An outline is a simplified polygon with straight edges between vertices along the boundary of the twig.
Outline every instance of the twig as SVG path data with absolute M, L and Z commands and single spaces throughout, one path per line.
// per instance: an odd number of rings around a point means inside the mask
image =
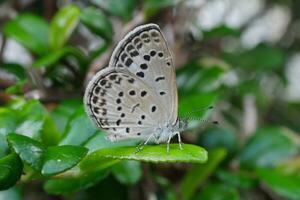
M 6 43 L 6 37 L 3 35 L 1 35 L 1 40 L 2 40 L 0 48 L 0 64 L 3 63 L 3 58 L 4 50 Z

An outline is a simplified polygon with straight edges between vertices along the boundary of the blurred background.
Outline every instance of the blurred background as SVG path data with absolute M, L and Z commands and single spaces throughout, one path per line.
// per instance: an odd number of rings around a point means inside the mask
M 120 145 L 132 145 L 132 142 L 110 143 L 105 140 L 105 134 L 92 125 L 83 110 L 82 97 L 86 84 L 96 72 L 105 67 L 117 42 L 132 28 L 145 23 L 157 23 L 164 33 L 173 54 L 174 62 L 177 69 L 177 82 L 179 94 L 179 116 L 184 116 L 192 111 L 214 105 L 214 110 L 193 113 L 195 117 L 218 121 L 219 125 L 194 121 L 190 122 L 189 129 L 182 134 L 183 142 L 196 144 L 205 147 L 208 151 L 209 158 L 207 163 L 198 165 L 186 164 L 147 164 L 134 161 L 124 161 L 112 166 L 103 173 L 71 179 L 32 176 L 34 170 L 25 165 L 23 175 L 15 187 L 0 192 L 0 199 L 70 199 L 74 200 L 95 199 L 126 199 L 173 200 L 178 199 L 213 200 L 228 199 L 265 200 L 300 199 L 300 11 L 300 1 L 294 0 L 96 0 L 77 1 L 64 0 L 0 0 L 0 159 L 8 154 L 9 150 L 5 136 L 12 132 L 28 136 L 40 141 L 48 146 L 67 144 L 85 146 L 91 152 L 97 149 Z

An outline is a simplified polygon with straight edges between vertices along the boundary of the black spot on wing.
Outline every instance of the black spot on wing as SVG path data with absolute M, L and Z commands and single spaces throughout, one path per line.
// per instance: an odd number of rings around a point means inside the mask
M 138 72 L 137 71 L 136 75 L 142 78 L 143 78 L 145 74 L 143 73 L 145 72 L 140 72 L 142 71 Z
M 158 77 L 154 80 L 157 82 L 163 80 L 165 80 L 165 77 L 163 76 L 159 76 L 161 77 Z
M 150 61 L 150 55 L 145 55 L 143 56 L 144 60 L 149 61 Z

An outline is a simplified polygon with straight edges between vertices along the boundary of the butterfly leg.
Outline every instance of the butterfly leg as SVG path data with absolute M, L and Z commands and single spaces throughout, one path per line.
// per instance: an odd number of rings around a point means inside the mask
M 171 142 L 172 135 L 170 135 L 167 142 L 167 152 L 169 155 L 170 144 L 170 140 Z
M 178 137 L 179 148 L 182 150 L 183 150 L 182 143 L 181 139 L 180 132 L 176 132 L 176 133 Z
M 149 141 L 151 138 L 152 136 L 153 138 L 153 134 L 151 134 L 147 139 L 146 141 L 140 143 L 137 147 L 137 149 L 135 153 L 136 153 L 140 152 L 143 148 Z

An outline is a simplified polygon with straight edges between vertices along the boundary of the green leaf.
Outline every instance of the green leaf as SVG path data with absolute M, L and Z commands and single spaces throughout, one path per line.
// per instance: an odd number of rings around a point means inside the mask
M 92 186 L 96 183 L 103 179 L 107 176 L 109 171 L 107 170 L 99 170 L 101 171 L 96 171 L 91 173 L 85 174 L 81 175 L 83 176 L 66 178 L 64 179 L 50 180 L 45 183 L 44 188 L 47 193 L 54 194 L 62 194 L 76 191 L 80 189 L 84 189 Z
M 218 183 L 214 183 L 216 184 L 211 184 L 205 187 L 202 191 L 195 199 L 196 200 L 237 200 L 239 199 L 239 195 L 237 190 L 235 188 L 225 185 Z
M 198 93 L 200 94 L 188 95 L 180 97 L 179 102 L 178 113 L 179 111 L 179 116 L 183 117 L 187 117 L 187 116 L 191 118 L 204 119 L 207 117 L 210 112 L 210 111 L 205 108 L 207 108 L 215 104 L 215 102 L 217 99 L 217 93 Z M 196 111 L 198 112 L 193 112 Z
M 56 145 L 60 142 L 60 138 L 61 134 L 58 130 L 55 124 L 53 119 L 49 116 L 51 115 L 46 115 L 44 121 L 41 136 L 41 138 L 44 144 L 48 146 Z
M 176 71 L 177 77 L 177 83 L 180 96 L 190 95 L 194 95 L 196 93 L 211 92 L 216 90 L 219 86 L 220 79 L 224 72 L 223 66 L 221 66 L 225 64 L 220 61 L 207 58 L 199 61 L 194 61 L 190 62 L 178 70 Z
M 42 55 L 46 53 L 49 48 L 48 47 L 48 27 L 49 29 L 47 22 L 39 16 L 34 15 L 30 14 L 23 14 L 18 16 L 14 19 L 5 24 L 4 29 L 4 31 L 5 35 L 14 39 L 33 52 L 38 55 Z
M 27 75 L 24 67 L 18 64 L 14 63 L 4 63 L 2 64 L 1 64 L 3 68 L 2 69 L 12 74 L 16 77 L 17 80 L 23 80 L 27 78 Z
M 23 164 L 18 155 L 14 153 L 12 153 L 1 159 L 0 160 L 0 190 L 5 190 L 11 187 L 16 184 L 16 182 L 20 179 L 23 169 Z
M 73 47 L 63 47 L 63 48 L 56 50 L 45 55 L 34 61 L 32 65 L 34 67 L 38 67 L 36 68 L 43 67 L 49 67 L 57 63 L 62 59 L 68 56 L 73 56 L 80 62 L 84 60 L 85 59 L 84 56 L 80 50 Z
M 286 174 L 296 174 L 300 175 L 300 155 L 296 155 L 298 156 L 294 156 L 287 160 L 286 160 L 278 165 L 276 168 L 278 168 L 278 169 Z
M 212 149 L 220 147 L 225 148 L 231 155 L 236 152 L 238 145 L 238 139 L 236 134 L 234 133 L 219 127 L 212 127 L 214 128 L 209 128 L 203 131 L 200 135 L 197 143 L 207 149 Z
M 6 108 L 0 108 L 0 134 L 4 135 L 4 136 L 14 131 L 17 125 L 17 117 L 14 112 L 13 110 Z
M 160 1 L 154 0 L 146 0 L 144 5 L 145 15 L 149 18 L 155 15 L 161 10 L 165 8 L 173 6 L 180 2 L 182 0 L 158 0 Z
M 83 9 L 81 16 L 81 20 L 86 27 L 92 32 L 100 36 L 109 41 L 111 41 L 113 36 L 113 29 L 112 25 L 106 16 L 101 11 L 101 10 L 91 7 L 90 7 Z
M 171 162 L 169 163 L 177 162 L 200 163 L 206 162 L 207 158 L 207 154 L 206 150 L 198 146 L 193 145 L 189 144 L 183 144 L 183 150 L 180 149 L 178 144 L 170 144 L 170 151 L 171 152 L 167 153 L 167 147 L 165 143 L 160 145 L 146 145 L 142 150 L 138 152 L 136 147 L 119 147 L 103 149 L 98 150 L 90 154 L 83 160 L 81 164 L 89 166 L 89 163 L 94 163 L 98 160 L 102 160 L 103 158 L 107 158 L 123 160 L 133 160 L 149 162 L 157 163 L 162 162 Z
M 18 121 L 18 125 L 14 132 L 20 134 L 30 136 L 30 137 L 40 139 L 41 135 L 40 135 L 42 130 L 45 118 L 47 114 L 48 114 L 46 109 L 44 107 L 39 101 L 35 100 L 24 101 L 19 107 L 15 109 L 16 114 L 17 112 Z
M 74 5 L 68 5 L 60 10 L 56 14 L 51 22 L 50 27 L 49 37 L 50 45 L 52 49 L 58 49 L 62 47 L 66 42 L 69 38 L 72 33 L 79 22 L 80 12 L 79 8 Z
M 59 143 L 62 145 L 68 144 L 73 145 L 80 145 L 84 143 L 85 142 L 96 133 L 97 129 L 97 128 L 85 112 L 83 107 L 82 104 L 70 118 L 67 124 L 62 141 Z
M 42 157 L 43 155 L 46 151 L 46 147 L 41 143 L 26 136 L 21 135 L 17 134 L 9 134 L 7 137 L 9 144 L 20 157 L 20 158 L 28 164 L 34 169 L 38 171 L 40 171 L 40 170 L 42 166 Z
M 0 134 L 0 158 L 1 158 L 7 154 L 8 150 L 8 145 L 4 135 Z
M 90 153 L 91 152 L 92 152 L 99 149 L 110 148 L 114 147 L 127 146 L 133 146 L 137 144 L 137 141 L 133 140 L 129 140 L 111 141 L 105 137 L 108 135 L 101 131 L 97 131 L 91 139 L 86 142 L 84 146 L 88 148 Z
M 25 85 L 27 82 L 27 80 L 21 80 L 23 81 L 19 81 L 15 84 L 5 89 L 5 92 L 9 94 L 16 94 L 18 93 L 23 94 L 23 89 Z
M 43 164 L 41 173 L 44 175 L 51 175 L 59 173 L 67 170 L 73 167 L 79 163 L 86 154 L 88 150 L 86 148 L 78 146 L 64 145 L 66 146 L 61 146 L 49 147 L 44 155 L 43 160 Z
M 283 129 L 275 127 L 269 127 L 265 128 L 260 128 L 257 132 L 250 140 L 242 151 L 240 157 L 241 165 L 246 168 L 263 167 L 274 166 L 294 155 L 296 155 L 298 151 L 298 147 L 297 146 L 292 139 L 288 137 L 285 133 Z
M 54 108 L 50 114 L 55 123 L 57 128 L 58 128 L 59 132 L 63 133 L 67 125 L 69 119 L 76 110 L 74 109 L 81 106 L 82 106 L 82 100 L 76 99 L 69 99 L 62 101 L 58 106 Z
M 22 198 L 20 192 L 21 191 L 18 191 L 15 187 L 4 191 L 0 191 L 0 199 L 3 200 L 7 199 L 8 200 L 22 200 Z
M 283 196 L 290 199 L 299 199 L 300 195 L 300 176 L 298 175 L 286 175 L 279 170 L 263 168 L 259 169 L 256 170 L 256 171 L 260 179 L 268 186 L 274 191 Z
M 112 172 L 113 174 L 120 183 L 125 184 L 134 184 L 138 182 L 136 181 L 139 181 L 142 175 L 142 171 L 140 162 L 136 161 L 127 161 L 125 160 L 119 163 L 118 163 L 112 167 Z
M 238 37 L 240 34 L 240 30 L 236 29 L 223 25 L 216 27 L 209 31 L 202 31 L 203 37 L 204 40 L 221 38 L 227 36 L 233 36 Z
M 202 183 L 214 172 L 218 165 L 222 162 L 226 155 L 226 153 L 225 149 L 216 149 L 212 151 L 209 151 L 208 157 L 208 161 L 204 164 L 200 165 L 196 165 L 190 170 L 187 173 L 184 177 L 182 182 L 181 189 L 184 199 L 190 199 L 194 194 L 198 186 Z
M 283 65 L 285 60 L 285 56 L 283 51 L 281 49 L 273 47 L 263 45 L 259 45 L 259 46 L 255 48 L 248 51 L 240 52 L 226 53 L 225 52 L 223 56 L 226 61 L 237 67 L 240 67 L 245 69 L 254 70 L 252 69 L 261 70 L 275 70 L 281 68 Z
M 104 0 L 91 0 L 92 2 L 108 12 L 113 15 L 120 17 L 125 21 L 131 20 L 136 3 L 136 0 L 108 0 L 110 1 Z
M 218 177 L 218 178 L 224 182 L 226 182 L 226 185 L 228 185 L 232 186 L 236 188 L 252 188 L 258 185 L 257 182 L 251 174 L 242 171 L 230 172 L 232 171 L 220 170 L 216 173 Z

